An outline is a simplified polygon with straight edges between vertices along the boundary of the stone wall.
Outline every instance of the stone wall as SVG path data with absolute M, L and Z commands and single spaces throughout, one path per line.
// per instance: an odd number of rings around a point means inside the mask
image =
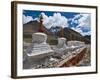
M 69 46 L 81 46 L 85 44 L 84 42 L 78 41 L 68 41 L 67 44 Z
M 80 52 L 76 55 L 71 55 L 71 58 L 70 59 L 66 59 L 60 62 L 58 66 L 59 67 L 65 67 L 76 66 L 83 58 L 86 52 L 86 48 L 85 48 L 80 51 L 82 52 Z

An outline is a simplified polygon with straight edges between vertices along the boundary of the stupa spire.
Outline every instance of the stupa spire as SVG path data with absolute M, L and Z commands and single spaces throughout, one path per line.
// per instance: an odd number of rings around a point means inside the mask
M 64 31 L 62 26 L 61 28 L 61 32 L 60 33 L 61 37 L 64 37 Z
M 39 18 L 40 24 L 39 30 L 37 31 L 41 32 L 44 32 L 43 23 L 43 18 L 42 13 Z

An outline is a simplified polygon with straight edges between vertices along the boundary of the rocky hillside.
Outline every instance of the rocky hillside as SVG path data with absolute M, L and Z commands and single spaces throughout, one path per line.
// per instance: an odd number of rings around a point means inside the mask
M 90 43 L 90 38 L 82 36 L 81 34 L 71 29 L 66 27 L 65 29 L 64 27 L 64 36 L 67 40 L 68 41 L 72 40 L 83 41 L 86 43 Z M 23 37 L 24 39 L 29 38 L 31 39 L 32 35 L 32 33 L 38 32 L 38 31 L 40 24 L 40 23 L 36 21 L 32 21 L 23 25 Z M 61 32 L 59 28 L 60 27 L 54 28 L 56 29 L 50 28 L 52 29 L 46 29 L 44 26 L 44 31 L 48 36 L 48 41 L 46 42 L 49 42 L 51 44 L 57 44 L 57 37 L 60 37 L 61 36 L 60 33 Z

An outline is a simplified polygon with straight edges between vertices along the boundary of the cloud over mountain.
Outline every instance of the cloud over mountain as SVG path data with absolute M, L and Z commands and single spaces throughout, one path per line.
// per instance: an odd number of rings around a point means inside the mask
M 55 13 L 57 12 L 52 13 L 52 16 L 45 13 L 46 12 L 42 12 L 39 14 L 43 16 L 43 25 L 48 29 L 52 28 L 51 27 L 55 28 L 53 27 L 64 27 L 62 28 L 68 27 L 78 32 L 84 36 L 87 35 L 91 35 L 91 14 L 87 13 L 83 13 L 73 14 L 74 16 L 70 18 L 66 17 L 66 15 L 62 15 L 61 13 Z M 34 18 L 33 20 L 33 15 L 29 16 L 30 15 L 27 16 L 23 15 L 23 24 L 27 23 L 31 21 L 34 21 L 35 20 L 39 22 L 39 15 L 34 17 Z
M 91 31 L 84 32 L 81 28 L 76 28 L 72 27 L 71 29 L 75 30 L 74 31 L 78 32 L 82 35 L 84 36 L 87 35 L 91 35 Z
M 23 15 L 23 24 L 27 23 L 34 20 L 33 19 L 31 16 L 27 16 Z
M 53 16 L 48 16 L 44 14 L 46 13 L 41 13 L 41 14 L 43 17 L 43 23 L 46 28 L 49 29 L 52 27 L 54 27 L 59 26 L 65 28 L 63 27 L 68 27 L 68 19 L 60 14 L 61 13 L 54 13 Z

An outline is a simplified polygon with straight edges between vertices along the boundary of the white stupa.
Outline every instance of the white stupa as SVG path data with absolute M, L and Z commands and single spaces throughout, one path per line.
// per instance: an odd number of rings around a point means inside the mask
M 66 38 L 62 36 L 64 36 L 63 28 L 61 26 L 61 34 L 60 32 L 61 37 L 58 38 L 58 42 L 57 46 L 54 50 L 56 54 L 54 55 L 59 56 L 61 56 L 66 53 L 67 55 L 68 50 L 68 46 L 66 44 Z
M 53 51 L 50 46 L 46 41 L 47 41 L 47 36 L 44 32 L 43 27 L 42 23 L 43 25 L 43 18 L 41 14 L 40 16 L 40 25 L 39 32 L 37 32 L 32 34 L 32 44 L 27 48 L 26 53 L 26 57 L 31 58 L 36 60 L 37 59 L 44 58 L 45 57 L 53 54 Z
M 44 33 L 38 32 L 37 33 L 33 33 L 32 38 L 32 44 L 28 47 L 26 51 L 27 57 L 31 58 L 35 60 L 46 57 L 47 56 L 49 56 L 53 54 L 53 51 L 48 43 L 46 43 L 47 37 L 48 36 Z
M 67 47 L 66 42 L 66 38 L 64 38 L 64 31 L 62 26 L 61 29 L 61 34 L 60 32 L 61 36 L 62 37 L 58 38 L 58 43 L 57 48 L 62 49 L 66 49 Z
M 62 37 L 60 38 L 58 38 L 58 43 L 57 48 L 64 49 L 68 48 L 67 47 L 66 42 L 66 38 Z
M 32 36 L 32 51 L 31 56 L 33 52 L 33 55 L 36 54 L 42 53 L 40 54 L 45 53 L 52 52 L 52 51 L 49 44 L 45 42 L 47 41 L 47 35 L 45 33 L 37 32 L 38 33 L 34 33 Z

